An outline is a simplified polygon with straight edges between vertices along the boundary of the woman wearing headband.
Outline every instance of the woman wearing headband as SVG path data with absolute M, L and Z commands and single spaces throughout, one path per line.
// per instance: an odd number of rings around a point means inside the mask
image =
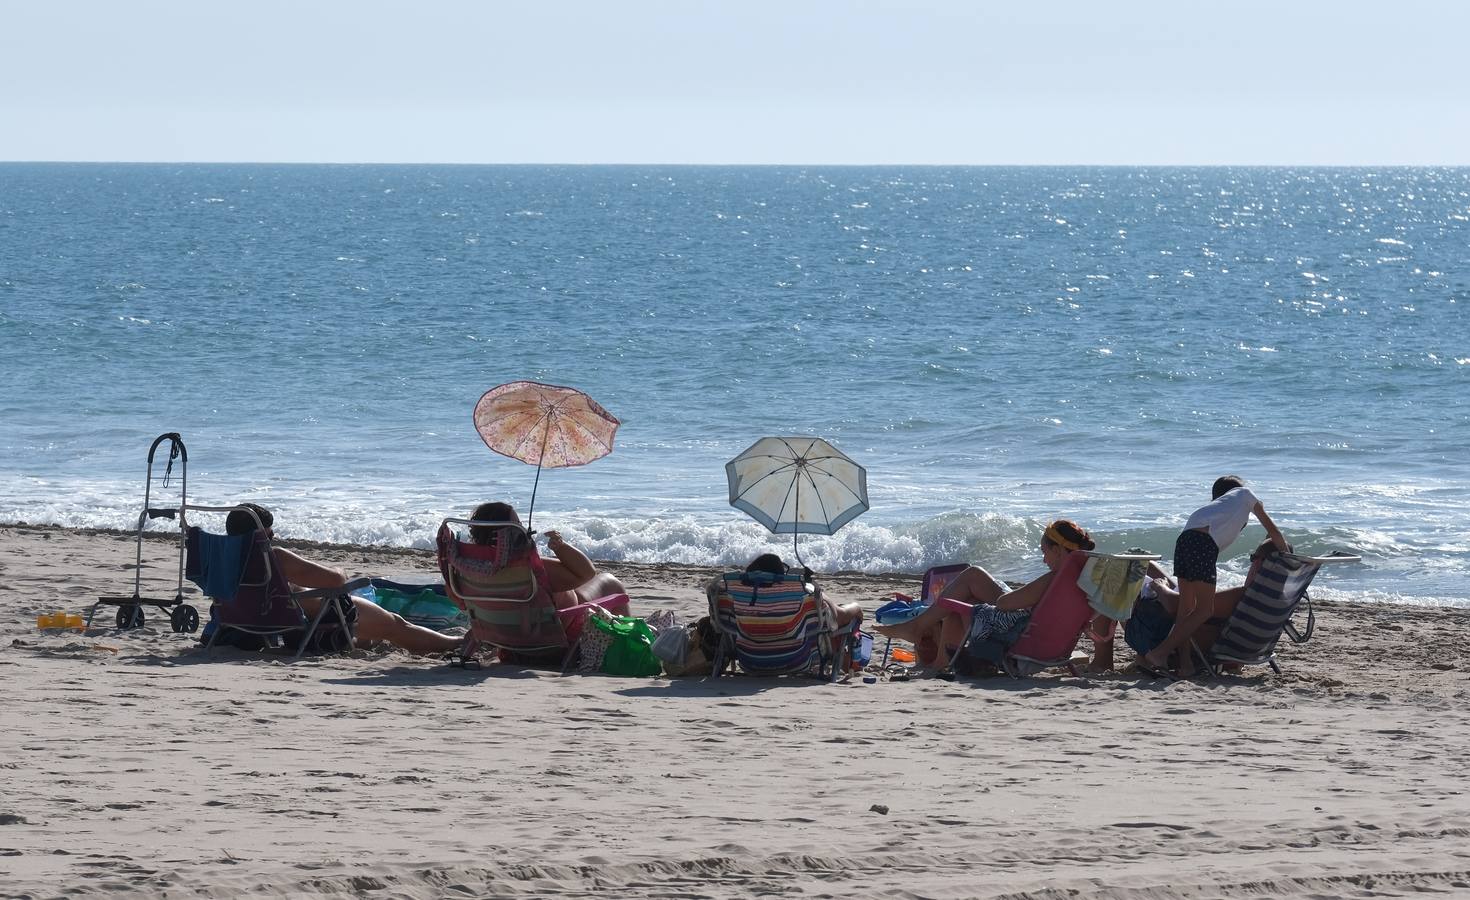
M 1050 585 L 1054 574 L 1074 550 L 1093 550 L 1096 545 L 1086 531 L 1070 520 L 1058 519 L 1047 525 L 1042 535 L 1040 547 L 1048 572 L 1014 590 L 982 568 L 970 565 L 943 589 L 943 595 L 912 620 L 895 625 L 875 627 L 880 634 L 914 643 L 919 663 L 927 668 L 944 669 L 952 664 L 954 656 L 967 640 L 979 640 L 1018 631 L 1030 617 L 1032 608 L 1038 603 Z

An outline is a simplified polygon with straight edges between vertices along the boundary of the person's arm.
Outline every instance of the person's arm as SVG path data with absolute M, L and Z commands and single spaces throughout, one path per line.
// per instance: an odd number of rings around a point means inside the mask
M 1045 593 L 1054 576 L 1055 572 L 1048 572 L 1021 587 L 1003 594 L 995 600 L 993 605 L 999 609 L 1008 611 L 1028 609 L 1036 605 Z
M 1283 552 L 1290 552 L 1291 548 L 1282 534 L 1267 514 L 1262 503 L 1258 501 L 1252 511 L 1255 516 L 1267 531 L 1268 536 L 1277 549 Z
M 587 556 L 576 548 L 565 542 L 557 531 L 549 530 L 546 534 L 548 547 L 555 556 L 555 560 L 545 560 L 549 586 L 553 592 L 572 591 L 589 581 L 596 573 L 596 568 Z
M 348 581 L 342 570 L 325 566 L 307 559 L 286 548 L 273 547 L 273 562 L 279 567 L 289 583 L 305 589 L 327 589 L 340 587 Z

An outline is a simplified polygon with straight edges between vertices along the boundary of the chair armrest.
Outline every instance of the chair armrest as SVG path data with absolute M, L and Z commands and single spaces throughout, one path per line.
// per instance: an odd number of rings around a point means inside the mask
M 341 587 L 314 589 L 292 593 L 293 599 L 314 599 L 334 597 L 343 595 L 370 585 L 372 579 L 368 577 L 359 577 L 346 582 Z

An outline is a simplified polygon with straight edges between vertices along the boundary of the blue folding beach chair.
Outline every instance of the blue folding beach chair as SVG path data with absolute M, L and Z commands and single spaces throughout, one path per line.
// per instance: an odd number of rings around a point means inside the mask
M 309 648 L 317 652 L 343 652 L 353 650 L 356 616 L 350 592 L 369 585 L 370 579 L 358 578 L 338 588 L 293 592 L 280 568 L 274 562 L 269 531 L 262 525 L 255 511 L 248 507 L 210 507 L 188 504 L 180 506 L 180 522 L 185 534 L 186 558 L 184 575 L 212 599 L 211 619 L 201 637 L 207 649 L 221 643 L 259 650 L 280 644 L 297 644 L 293 659 L 299 659 Z M 187 512 L 229 512 L 243 510 L 256 520 L 257 529 L 242 535 L 217 535 L 187 524 Z M 301 603 L 306 600 L 320 600 L 315 615 L 308 615 Z

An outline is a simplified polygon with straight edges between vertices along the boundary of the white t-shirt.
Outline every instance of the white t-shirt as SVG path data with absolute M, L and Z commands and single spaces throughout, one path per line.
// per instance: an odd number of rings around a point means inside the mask
M 1240 487 L 1231 490 L 1194 512 L 1189 518 L 1185 530 L 1207 527 L 1209 536 L 1222 551 L 1237 539 L 1245 526 L 1253 509 L 1259 501 L 1248 487 Z

